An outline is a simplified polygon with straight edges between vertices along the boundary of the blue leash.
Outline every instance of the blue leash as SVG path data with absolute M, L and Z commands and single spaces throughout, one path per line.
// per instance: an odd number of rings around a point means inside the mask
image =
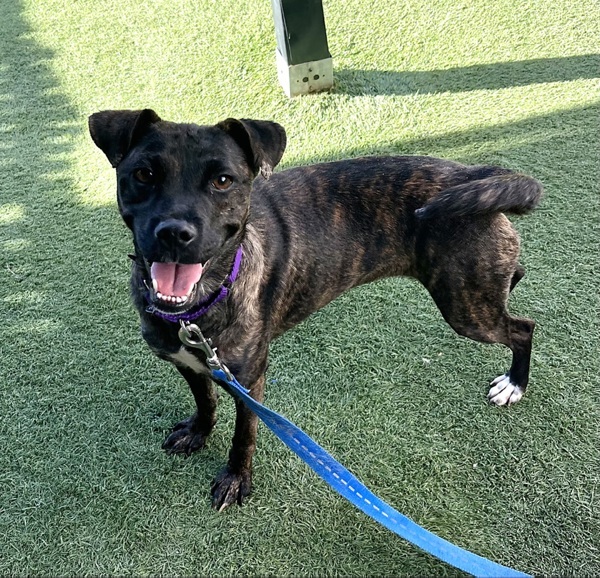
M 321 478 L 346 499 L 370 517 L 401 537 L 441 560 L 474 576 L 494 578 L 531 577 L 526 574 L 496 563 L 461 548 L 424 529 L 377 497 L 353 475 L 299 428 L 284 417 L 266 407 L 255 400 L 249 395 L 249 390 L 242 386 L 219 359 L 211 345 L 204 337 L 196 325 L 182 323 L 179 335 L 184 345 L 201 349 L 206 353 L 207 358 L 206 362 L 214 380 L 225 385 L 227 390 L 246 404 L 265 424 L 273 433 L 316 472 Z

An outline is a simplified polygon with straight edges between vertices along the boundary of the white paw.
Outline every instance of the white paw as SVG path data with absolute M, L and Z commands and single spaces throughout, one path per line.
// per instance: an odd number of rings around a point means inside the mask
M 510 405 L 519 401 L 522 397 L 524 393 L 522 388 L 512 382 L 507 374 L 498 377 L 490 384 L 491 388 L 488 394 L 488 400 L 492 403 L 499 406 Z

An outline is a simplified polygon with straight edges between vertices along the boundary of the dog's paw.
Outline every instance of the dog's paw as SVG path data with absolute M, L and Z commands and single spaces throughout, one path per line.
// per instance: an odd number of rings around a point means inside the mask
M 490 383 L 491 387 L 488 394 L 488 400 L 492 403 L 498 406 L 510 405 L 516 403 L 522 398 L 524 391 L 520 386 L 512 382 L 508 374 L 505 374 L 498 377 Z
M 232 473 L 227 466 L 217 476 L 214 480 L 211 487 L 212 501 L 212 507 L 220 512 L 229 506 L 235 503 L 242 505 L 244 498 L 250 494 L 252 482 L 251 480 L 252 476 L 250 471 L 246 470 L 239 474 Z
M 178 423 L 173 427 L 173 431 L 163 442 L 162 447 L 169 455 L 174 454 L 182 454 L 189 456 L 194 452 L 204 448 L 208 434 L 198 429 L 197 420 L 195 414 L 189 418 Z

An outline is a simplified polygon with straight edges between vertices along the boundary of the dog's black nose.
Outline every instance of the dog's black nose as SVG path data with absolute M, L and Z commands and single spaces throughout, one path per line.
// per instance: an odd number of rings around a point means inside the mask
M 158 224 L 154 232 L 157 239 L 170 248 L 184 247 L 190 244 L 197 236 L 197 229 L 191 224 L 183 220 L 169 219 Z

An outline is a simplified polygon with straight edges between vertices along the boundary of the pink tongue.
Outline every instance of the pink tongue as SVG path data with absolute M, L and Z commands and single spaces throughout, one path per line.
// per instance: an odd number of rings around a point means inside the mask
M 191 292 L 193 287 L 200 279 L 203 269 L 201 264 L 187 264 L 165 263 L 154 262 L 151 267 L 151 274 L 152 278 L 156 283 L 156 290 L 162 294 L 168 296 L 177 296 L 182 297 L 187 295 Z

